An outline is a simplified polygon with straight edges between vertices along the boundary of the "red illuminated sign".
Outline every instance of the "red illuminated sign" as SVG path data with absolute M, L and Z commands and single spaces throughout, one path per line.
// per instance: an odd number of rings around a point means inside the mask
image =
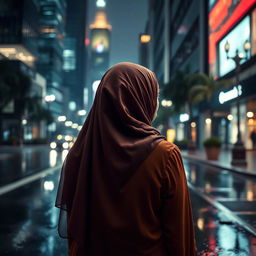
M 214 75 L 216 75 L 216 71 L 213 66 L 216 65 L 216 46 L 218 42 L 232 28 L 247 14 L 250 9 L 256 2 L 256 0 L 242 0 L 237 3 L 239 1 L 233 0 L 219 0 L 209 14 L 209 56 L 210 72 Z

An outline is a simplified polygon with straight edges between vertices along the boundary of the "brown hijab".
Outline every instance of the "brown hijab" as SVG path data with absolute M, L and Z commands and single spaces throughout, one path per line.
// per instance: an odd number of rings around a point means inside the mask
M 164 137 L 154 128 L 151 125 L 157 107 L 158 89 L 158 84 L 154 74 L 149 70 L 139 65 L 130 63 L 121 63 L 114 66 L 106 72 L 99 85 L 92 108 L 75 143 L 68 154 L 63 167 L 57 195 L 56 204 L 61 210 L 59 226 L 59 233 L 61 237 L 67 237 L 77 242 L 79 248 L 86 247 L 86 243 L 89 243 L 90 225 L 90 207 L 92 180 L 94 173 L 100 173 L 104 180 L 111 188 L 110 193 L 118 193 L 146 158 Z

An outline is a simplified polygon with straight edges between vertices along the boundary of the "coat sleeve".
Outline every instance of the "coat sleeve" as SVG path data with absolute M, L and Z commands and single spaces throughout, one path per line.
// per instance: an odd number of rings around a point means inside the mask
M 192 256 L 197 255 L 192 214 L 191 205 L 185 172 L 180 152 L 178 148 L 175 146 L 170 149 L 167 165 L 164 171 L 164 178 L 161 195 L 162 199 L 161 222 L 162 226 L 164 243 L 168 251 L 168 255 L 177 256 Z

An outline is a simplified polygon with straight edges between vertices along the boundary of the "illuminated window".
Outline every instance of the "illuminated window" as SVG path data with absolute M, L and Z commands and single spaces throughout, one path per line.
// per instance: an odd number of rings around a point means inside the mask
M 65 39 L 65 48 L 63 52 L 63 67 L 64 71 L 68 71 L 75 70 L 76 68 L 76 54 L 75 50 L 76 44 L 76 39 L 69 37 Z
M 44 27 L 42 28 L 41 29 L 41 33 L 43 34 L 56 33 L 56 29 L 52 27 Z
M 142 36 L 141 34 L 140 41 L 142 43 L 149 43 L 151 39 L 150 35 L 143 34 Z

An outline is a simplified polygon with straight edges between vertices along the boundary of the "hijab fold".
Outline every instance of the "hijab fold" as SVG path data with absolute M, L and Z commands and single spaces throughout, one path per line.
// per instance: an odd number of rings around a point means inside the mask
M 153 119 L 157 108 L 158 88 L 158 84 L 153 72 L 139 65 L 130 63 L 119 63 L 108 70 L 102 79 L 99 85 L 92 108 L 75 143 L 69 152 L 63 165 L 56 201 L 56 206 L 61 209 L 59 224 L 59 233 L 61 237 L 69 238 L 75 241 L 80 251 L 84 252 L 85 248 L 89 248 L 90 238 L 90 226 L 91 202 L 93 199 L 92 191 L 97 191 L 97 180 L 94 178 L 96 174 L 104 180 L 104 184 L 109 187 L 109 192 L 114 194 L 119 193 L 122 188 L 129 180 L 147 157 L 164 137 L 154 128 L 150 125 Z

